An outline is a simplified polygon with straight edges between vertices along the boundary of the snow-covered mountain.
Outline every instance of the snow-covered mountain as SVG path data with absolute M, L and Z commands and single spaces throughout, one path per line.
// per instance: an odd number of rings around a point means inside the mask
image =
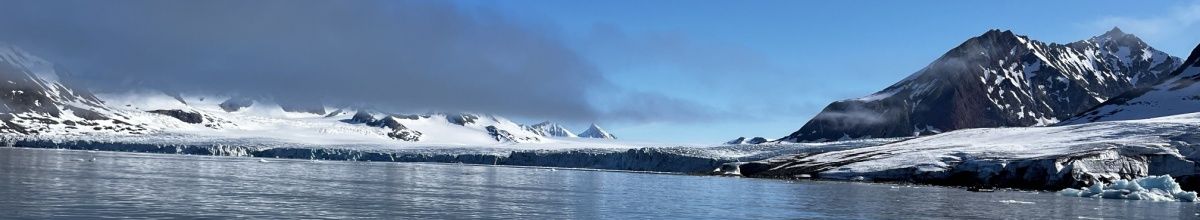
M 0 118 L 0 132 L 5 133 L 36 134 L 49 134 L 60 133 L 70 130 L 79 130 L 95 132 L 140 133 L 146 129 L 142 126 L 130 123 L 127 116 L 115 113 L 106 108 L 102 102 L 88 91 L 73 88 L 59 78 L 58 69 L 51 63 L 11 45 L 0 44 L 0 92 Z
M 1167 78 L 1157 85 L 1135 89 L 1119 96 L 1113 98 L 1089 110 L 1059 124 L 1065 125 L 1102 121 L 1142 119 L 1189 113 L 1200 112 L 1200 84 L 1196 84 L 1200 79 L 1200 44 L 1191 53 L 1188 59 L 1175 71 Z
M 583 138 L 588 138 L 609 139 L 616 139 L 618 138 L 595 124 L 591 124 L 589 128 L 583 132 L 578 134 L 577 136 Z
M 100 94 L 101 99 L 112 105 L 114 109 L 138 113 L 146 124 L 155 125 L 161 133 L 183 134 L 221 138 L 266 138 L 287 139 L 302 142 L 384 144 L 400 143 L 427 144 L 490 145 L 510 143 L 534 143 L 553 142 L 538 134 L 526 130 L 519 124 L 499 116 L 483 114 L 459 113 L 398 114 L 375 111 L 324 107 L 295 111 L 269 100 L 258 100 L 235 97 L 184 95 L 178 98 L 156 91 L 139 91 L 126 93 Z M 230 108 L 230 103 L 238 103 L 235 108 Z
M 0 45 L 0 87 L 4 92 L 0 97 L 0 134 L 50 135 L 56 138 L 67 136 L 117 136 L 151 139 L 162 137 L 202 140 L 225 140 L 274 142 L 278 141 L 311 144 L 358 144 L 376 146 L 405 145 L 460 145 L 485 146 L 524 143 L 540 143 L 560 145 L 577 142 L 586 144 L 595 142 L 581 139 L 564 127 L 551 123 L 524 126 L 503 117 L 488 114 L 456 113 L 400 114 L 348 108 L 333 108 L 317 102 L 290 99 L 285 102 L 267 97 L 253 97 L 171 93 L 152 90 L 136 90 L 94 95 L 86 90 L 73 87 L 63 81 L 52 63 L 12 46 Z M 586 133 L 593 137 L 613 138 L 599 127 Z
M 551 137 L 566 137 L 573 138 L 578 136 L 566 128 L 558 124 L 549 121 L 545 121 L 540 123 L 532 125 L 527 126 L 523 126 L 526 130 L 542 136 Z
M 869 96 L 833 102 L 797 131 L 779 140 L 797 142 L 884 137 L 901 137 L 936 133 L 967 128 L 1051 125 L 1136 87 L 1153 85 L 1179 65 L 1181 60 L 1151 47 L 1137 37 L 1115 28 L 1102 35 L 1067 44 L 1045 43 L 1006 31 L 992 30 L 971 39 L 952 49 L 929 65 L 897 83 Z

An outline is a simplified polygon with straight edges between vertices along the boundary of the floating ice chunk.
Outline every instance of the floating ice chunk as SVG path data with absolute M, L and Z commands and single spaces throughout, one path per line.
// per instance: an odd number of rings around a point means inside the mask
M 1095 184 L 1089 187 L 1077 189 L 1065 189 L 1060 191 L 1060 195 L 1069 196 L 1115 199 L 1162 201 L 1196 202 L 1197 192 L 1183 191 L 1178 183 L 1171 177 L 1167 175 L 1162 176 L 1152 176 L 1144 177 L 1133 180 L 1119 180 L 1107 185 L 1100 183 Z
M 1033 202 L 1024 201 L 1012 200 L 1002 200 L 997 202 L 1008 204 L 1036 204 Z
M 264 159 L 259 159 L 258 162 L 263 163 L 267 163 L 270 162 Z

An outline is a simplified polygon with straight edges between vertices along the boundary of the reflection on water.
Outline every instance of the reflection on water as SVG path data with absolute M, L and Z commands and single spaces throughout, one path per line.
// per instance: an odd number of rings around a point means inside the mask
M 407 163 L 282 160 L 240 158 L 5 148 L 0 148 L 0 216 L 28 218 L 93 218 L 97 217 L 324 218 L 364 217 L 385 218 L 582 218 L 624 219 L 635 218 L 818 218 L 841 219 L 946 218 L 1005 218 L 1028 219 L 1063 218 L 1147 218 L 1156 219 L 1197 218 L 1197 205 L 1188 203 L 1124 201 L 1063 197 L 1050 193 L 1017 192 L 973 193 L 958 189 L 827 182 L 789 182 L 776 180 L 573 170 Z

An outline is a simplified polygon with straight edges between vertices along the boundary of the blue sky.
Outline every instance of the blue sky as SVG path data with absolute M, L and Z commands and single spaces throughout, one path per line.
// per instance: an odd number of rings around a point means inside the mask
M 710 143 L 742 136 L 781 137 L 797 129 L 829 102 L 873 93 L 923 67 L 949 49 L 990 29 L 1005 29 L 1043 41 L 1066 43 L 1098 35 L 1116 26 L 1141 37 L 1153 46 L 1176 56 L 1184 56 L 1199 42 L 1200 1 L 1015 1 L 993 2 L 954 1 L 648 1 L 581 1 L 467 0 L 458 2 L 460 9 L 498 14 L 527 26 L 548 30 L 595 64 L 603 76 L 625 90 L 651 92 L 694 104 L 717 117 L 713 119 L 625 122 L 606 122 L 608 129 L 626 139 L 656 141 Z M 599 105 L 605 105 L 603 94 L 591 99 Z

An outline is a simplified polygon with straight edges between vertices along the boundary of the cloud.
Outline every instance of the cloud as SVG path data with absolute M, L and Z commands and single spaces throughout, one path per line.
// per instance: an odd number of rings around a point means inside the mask
M 160 0 L 76 1 L 7 0 L 0 9 L 0 40 L 24 47 L 72 70 L 82 82 L 99 90 L 114 90 L 140 87 L 182 92 L 217 92 L 275 97 L 282 100 L 316 100 L 332 104 L 363 105 L 399 111 L 471 111 L 572 120 L 590 120 L 602 116 L 585 98 L 591 93 L 613 87 L 593 65 L 559 40 L 553 31 L 529 27 L 489 11 L 465 11 L 446 1 L 379 1 L 255 0 L 164 1 Z
M 888 119 L 879 112 L 862 106 L 858 103 L 849 103 L 843 109 L 837 110 L 824 111 L 815 116 L 813 120 L 820 120 L 828 122 L 834 128 L 855 128 L 863 126 L 868 126 L 886 122 Z
M 671 94 L 680 94 L 679 97 L 654 96 L 630 98 L 624 100 L 639 103 L 650 102 L 646 99 L 658 99 L 653 103 L 677 103 L 680 109 L 660 112 L 685 113 L 690 116 L 664 115 L 656 118 L 691 118 L 702 115 L 710 118 L 705 120 L 778 120 L 782 118 L 803 116 L 821 106 L 805 103 L 806 99 L 794 97 L 801 95 L 817 96 L 828 92 L 816 89 L 810 85 L 820 84 L 814 80 L 797 80 L 798 74 L 788 70 L 761 51 L 739 42 L 718 41 L 670 31 L 629 31 L 613 24 L 594 24 L 581 40 L 584 53 L 592 55 L 614 81 L 633 81 L 630 90 L 649 91 L 669 90 Z M 633 92 L 632 96 L 645 96 L 645 92 Z
M 641 92 L 629 92 L 627 93 L 612 97 L 611 102 L 603 112 L 603 120 L 614 122 L 667 122 L 688 124 L 721 121 L 731 119 L 736 115 L 732 112 L 724 111 L 692 101 L 671 97 L 657 93 Z
M 771 74 L 780 72 L 767 56 L 751 48 L 737 43 L 702 41 L 681 33 L 657 31 L 630 33 L 616 26 L 607 24 L 595 24 L 586 41 L 590 50 L 612 62 L 616 66 L 632 66 L 663 65 L 678 68 L 682 72 L 693 74 L 704 75 L 704 79 L 712 79 L 720 76 L 740 73 Z
M 1142 17 L 1107 16 L 1093 23 L 1092 28 L 1102 29 L 1106 30 L 1113 27 L 1118 27 L 1130 33 L 1134 33 L 1144 37 L 1153 38 L 1163 38 L 1179 34 L 1196 24 L 1200 23 L 1200 1 L 1193 1 L 1186 5 L 1171 8 L 1156 16 Z

